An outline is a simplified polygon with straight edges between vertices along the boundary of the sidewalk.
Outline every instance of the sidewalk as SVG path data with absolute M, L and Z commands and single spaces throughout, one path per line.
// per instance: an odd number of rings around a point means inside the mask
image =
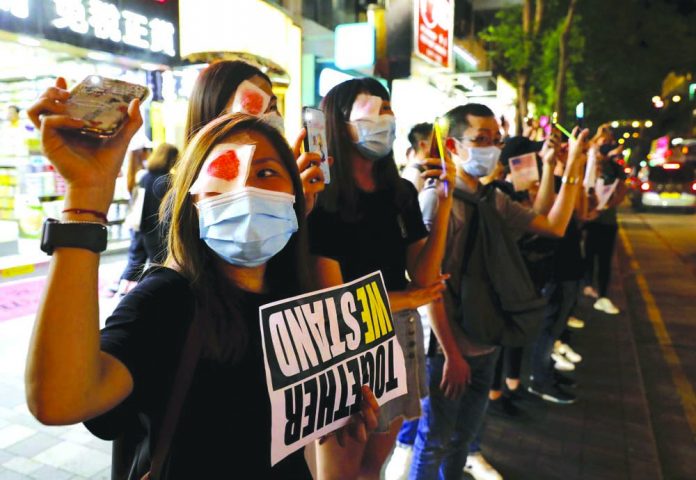
M 482 442 L 483 455 L 498 469 L 505 479 L 518 480 L 549 480 L 553 479 L 576 480 L 662 480 L 662 476 L 639 366 L 635 341 L 627 309 L 626 296 L 622 286 L 623 273 L 615 260 L 613 281 L 609 295 L 622 311 L 619 315 L 611 316 L 594 310 L 590 299 L 582 297 L 575 315 L 586 322 L 585 329 L 573 331 L 572 344 L 585 359 L 579 364 L 574 376 L 579 385 L 574 392 L 578 397 L 578 403 L 568 406 L 555 405 L 539 401 L 522 405 L 532 418 L 524 423 L 488 416 Z
M 0 307 L 8 307 L 9 302 L 15 303 L 2 311 L 7 315 L 0 315 L 0 480 L 110 480 L 111 442 L 101 441 L 88 432 L 82 424 L 65 427 L 50 427 L 40 424 L 29 412 L 26 405 L 24 379 L 24 366 L 39 293 L 46 277 L 23 278 L 9 283 L 0 283 Z M 105 260 L 100 268 L 100 281 L 105 285 L 120 274 L 124 267 L 124 260 L 115 261 L 111 258 Z M 100 298 L 101 317 L 103 321 L 119 300 Z

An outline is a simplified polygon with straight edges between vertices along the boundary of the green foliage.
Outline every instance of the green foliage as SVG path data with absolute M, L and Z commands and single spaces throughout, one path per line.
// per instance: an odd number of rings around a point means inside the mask
M 530 80 L 530 101 L 536 105 L 537 111 L 543 114 L 550 114 L 553 110 L 555 88 L 559 59 L 559 42 L 568 4 L 568 0 L 547 0 L 544 19 L 537 39 L 525 38 L 522 27 L 522 6 L 500 10 L 496 13 L 495 23 L 487 28 L 480 36 L 486 42 L 494 69 L 514 82 L 519 74 L 528 73 Z M 566 110 L 570 111 L 582 99 L 582 94 L 573 74 L 582 61 L 585 41 L 582 31 L 578 25 L 581 21 L 577 12 L 571 28 L 568 48 L 569 64 L 567 79 Z

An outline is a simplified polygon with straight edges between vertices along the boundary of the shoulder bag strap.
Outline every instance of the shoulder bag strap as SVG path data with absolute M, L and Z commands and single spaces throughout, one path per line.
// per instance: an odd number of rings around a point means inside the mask
M 161 474 L 180 416 L 183 405 L 191 384 L 194 372 L 200 356 L 202 345 L 202 337 L 195 319 L 189 329 L 181 360 L 177 372 L 170 400 L 167 406 L 163 423 L 152 457 L 149 476 L 144 477 L 152 480 L 157 480 Z

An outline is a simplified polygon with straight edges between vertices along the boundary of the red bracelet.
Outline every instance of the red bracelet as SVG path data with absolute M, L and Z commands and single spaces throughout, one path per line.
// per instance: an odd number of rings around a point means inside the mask
M 70 209 L 65 209 L 61 212 L 64 213 L 88 214 L 90 214 L 98 218 L 104 222 L 104 223 L 108 223 L 107 215 L 101 212 L 93 210 L 76 208 L 68 208 Z

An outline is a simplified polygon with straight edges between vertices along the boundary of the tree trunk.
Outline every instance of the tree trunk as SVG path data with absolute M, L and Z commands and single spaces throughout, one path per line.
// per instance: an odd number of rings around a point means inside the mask
M 522 135 L 524 131 L 524 122 L 528 114 L 527 103 L 528 105 L 529 91 L 529 78 L 527 73 L 520 72 L 517 77 L 517 115 L 515 120 L 516 128 L 516 135 Z
M 564 125 L 566 118 L 565 98 L 566 90 L 566 76 L 569 62 L 567 50 L 570 32 L 571 27 L 575 11 L 577 0 L 570 0 L 566 17 L 559 41 L 559 59 L 554 102 L 554 109 L 557 114 L 557 122 Z

